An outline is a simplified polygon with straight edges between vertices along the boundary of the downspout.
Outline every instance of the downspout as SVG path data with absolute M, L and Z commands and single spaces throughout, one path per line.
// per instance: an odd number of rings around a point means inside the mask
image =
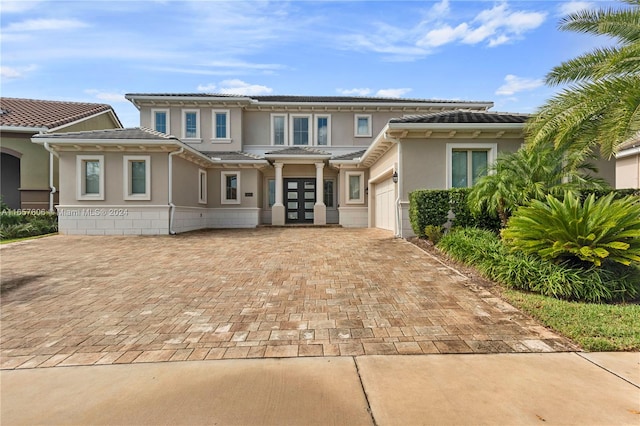
M 175 155 L 180 154 L 184 152 L 184 147 L 182 147 L 177 151 L 169 153 L 168 170 L 168 203 L 170 208 L 169 229 L 169 235 L 175 235 L 176 233 L 173 229 L 174 218 L 175 206 L 172 199 L 172 184 L 173 178 L 172 157 Z
M 54 207 L 54 195 L 57 191 L 57 189 L 54 185 L 54 155 L 58 156 L 57 155 L 50 146 L 48 142 L 44 142 L 44 147 L 49 153 L 49 182 L 50 186 L 49 203 L 49 211 L 53 213 Z M 41 130 L 40 134 L 44 133 Z

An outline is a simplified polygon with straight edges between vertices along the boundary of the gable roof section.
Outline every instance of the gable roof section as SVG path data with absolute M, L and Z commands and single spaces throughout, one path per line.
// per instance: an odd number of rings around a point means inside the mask
M 102 113 L 108 112 L 112 113 L 118 125 L 122 126 L 117 116 L 110 105 L 106 104 L 55 101 L 1 97 L 0 102 L 0 127 L 5 128 L 21 128 L 49 130 L 63 126 Z
M 180 141 L 175 136 L 169 135 L 146 128 L 138 128 L 108 129 L 103 130 L 83 131 L 79 132 L 59 133 L 34 135 L 34 139 L 71 140 L 82 141 L 80 140 L 95 141 L 114 140 L 129 141 L 133 140 L 137 141 L 148 140 L 169 140 Z
M 364 154 L 366 150 L 361 150 L 356 152 L 335 156 L 330 160 L 341 161 L 347 161 L 354 160 L 359 158 Z
M 327 152 L 312 148 L 297 146 L 286 148 L 279 150 L 265 153 L 266 156 L 310 156 L 314 157 L 321 156 L 331 156 L 331 154 Z

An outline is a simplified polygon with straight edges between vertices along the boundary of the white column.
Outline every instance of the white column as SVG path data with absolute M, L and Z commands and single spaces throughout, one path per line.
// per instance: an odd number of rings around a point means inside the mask
M 324 203 L 324 181 L 323 174 L 324 162 L 319 163 L 315 163 L 316 169 L 316 202 L 314 206 L 314 225 L 326 225 L 326 206 Z
M 274 163 L 275 171 L 275 203 L 272 207 L 272 225 L 277 225 L 281 226 L 285 224 L 285 209 L 283 203 L 283 163 Z

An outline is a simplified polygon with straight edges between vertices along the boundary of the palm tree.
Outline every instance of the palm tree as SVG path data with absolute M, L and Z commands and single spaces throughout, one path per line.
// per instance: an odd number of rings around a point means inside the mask
M 544 200 L 548 193 L 561 197 L 565 190 L 575 194 L 582 189 L 608 189 L 609 185 L 603 179 L 594 177 L 590 172 L 594 173 L 598 171 L 592 164 L 583 161 L 583 153 L 573 153 L 549 146 L 532 149 L 521 149 L 512 153 L 501 153 L 488 170 L 488 174 L 479 179 L 470 192 L 468 199 L 470 209 L 475 213 L 486 211 L 499 216 L 503 228 L 516 207 L 528 204 L 532 200 Z
M 561 20 L 559 29 L 611 37 L 617 42 L 615 46 L 596 49 L 563 63 L 552 70 L 546 77 L 546 83 L 550 85 L 571 84 L 567 88 L 546 102 L 527 123 L 527 143 L 536 146 L 552 143 L 556 146 L 587 154 L 598 148 L 603 158 L 612 158 L 620 145 L 640 131 L 640 0 L 622 0 L 632 7 L 617 9 L 586 10 L 571 14 Z

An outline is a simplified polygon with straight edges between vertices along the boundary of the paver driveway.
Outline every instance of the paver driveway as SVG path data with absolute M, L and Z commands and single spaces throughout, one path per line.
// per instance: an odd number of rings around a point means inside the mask
M 226 358 L 444 353 L 533 352 L 576 350 L 571 343 L 549 331 L 408 242 L 393 238 L 389 232 L 373 229 L 311 228 L 261 228 L 249 230 L 215 230 L 171 237 L 90 237 L 58 236 L 1 246 L 2 282 L 1 345 L 2 369 L 18 368 Z

